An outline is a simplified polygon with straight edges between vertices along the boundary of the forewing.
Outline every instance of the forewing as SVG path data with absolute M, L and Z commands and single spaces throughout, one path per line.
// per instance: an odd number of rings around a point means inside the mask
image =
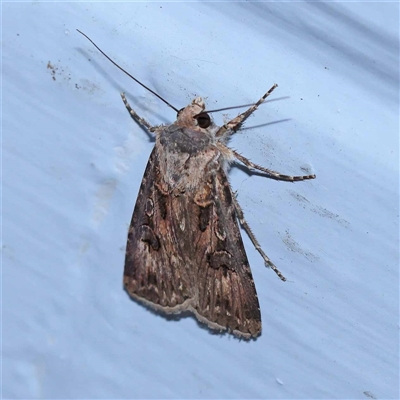
M 207 226 L 203 233 L 198 237 L 197 248 L 207 248 L 207 253 L 200 259 L 196 259 L 199 264 L 196 288 L 197 292 L 195 308 L 196 314 L 201 321 L 206 322 L 212 328 L 227 328 L 235 334 L 246 338 L 259 335 L 261 331 L 261 317 L 258 299 L 250 268 L 241 237 L 234 206 L 232 199 L 233 194 L 226 176 L 223 170 L 219 169 L 214 176 L 212 191 L 213 201 L 209 207 L 202 210 L 202 224 Z
M 157 148 L 155 147 L 149 159 L 139 192 L 128 233 L 124 273 L 124 286 L 130 296 L 154 308 L 168 312 L 178 312 L 187 309 L 192 297 L 190 278 L 189 274 L 175 241 L 171 241 L 171 231 L 169 211 L 171 198 L 157 184 L 160 172 Z

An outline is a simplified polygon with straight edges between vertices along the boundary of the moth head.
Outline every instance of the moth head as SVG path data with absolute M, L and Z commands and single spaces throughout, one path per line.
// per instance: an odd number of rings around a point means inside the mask
M 208 113 L 204 112 L 205 108 L 205 103 L 201 97 L 197 97 L 187 106 L 178 111 L 177 118 L 177 124 L 189 128 L 197 128 L 206 129 L 210 126 L 212 122 L 210 117 Z

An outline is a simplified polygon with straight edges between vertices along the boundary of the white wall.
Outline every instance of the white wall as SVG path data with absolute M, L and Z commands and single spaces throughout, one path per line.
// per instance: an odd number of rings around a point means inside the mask
M 399 356 L 399 163 L 398 3 L 266 3 L 246 2 L 124 3 L 2 2 L 2 229 L 2 294 L 3 398 L 111 398 L 338 398 L 398 398 Z M 153 124 L 173 122 L 176 113 L 115 68 L 77 30 L 86 32 L 109 56 L 180 109 L 198 94 L 206 98 L 209 109 L 255 102 L 275 82 L 280 85 L 270 100 L 246 123 L 245 130 L 235 136 L 230 145 L 259 164 L 289 174 L 302 174 L 302 167 L 317 173 L 317 180 L 292 184 L 274 181 L 233 168 L 229 176 L 249 222 L 266 253 L 289 279 L 285 284 L 266 268 L 243 231 L 244 240 L 259 295 L 263 321 L 263 335 L 255 341 L 240 341 L 228 335 L 212 335 L 192 318 L 167 320 L 131 301 L 121 287 L 127 229 L 152 142 L 130 118 L 118 94 L 124 90 L 138 113 Z M 222 114 L 214 116 L 221 124 Z

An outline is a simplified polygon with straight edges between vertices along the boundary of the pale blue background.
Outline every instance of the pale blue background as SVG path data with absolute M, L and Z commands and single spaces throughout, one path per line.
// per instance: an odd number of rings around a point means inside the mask
M 204 3 L 80 3 L 2 2 L 2 200 L 2 398 L 39 399 L 156 398 L 395 399 L 399 397 L 399 149 L 398 145 L 399 125 L 399 7 L 398 3 Z M 267 254 L 289 279 L 284 284 L 267 268 L 243 231 L 245 244 L 258 291 L 263 321 L 263 334 L 257 341 L 241 342 L 230 336 L 212 335 L 192 318 L 168 321 L 131 301 L 121 287 L 127 229 L 145 166 L 153 144 L 128 115 L 118 93 L 124 89 L 137 112 L 153 124 L 173 122 L 176 113 L 124 75 L 74 30 L 78 28 L 88 34 L 111 57 L 178 108 L 186 106 L 196 94 L 205 97 L 210 109 L 254 102 L 275 82 L 280 85 L 271 98 L 246 124 L 246 129 L 233 138 L 231 146 L 261 165 L 289 174 L 302 174 L 301 168 L 309 168 L 318 175 L 315 181 L 294 184 L 272 181 L 233 167 L 229 178 L 251 226 Z M 223 113 L 215 115 L 217 123 L 223 122 Z

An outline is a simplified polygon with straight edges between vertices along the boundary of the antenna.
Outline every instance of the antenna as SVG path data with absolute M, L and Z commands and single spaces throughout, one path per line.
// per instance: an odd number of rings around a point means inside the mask
M 115 62 L 104 52 L 85 34 L 84 33 L 77 29 L 76 30 L 90 41 L 96 48 L 98 50 L 110 61 L 117 67 L 127 75 L 143 87 L 149 91 L 173 109 L 174 109 L 178 114 L 179 110 L 173 106 L 159 95 L 155 92 L 142 83 L 121 67 Z

